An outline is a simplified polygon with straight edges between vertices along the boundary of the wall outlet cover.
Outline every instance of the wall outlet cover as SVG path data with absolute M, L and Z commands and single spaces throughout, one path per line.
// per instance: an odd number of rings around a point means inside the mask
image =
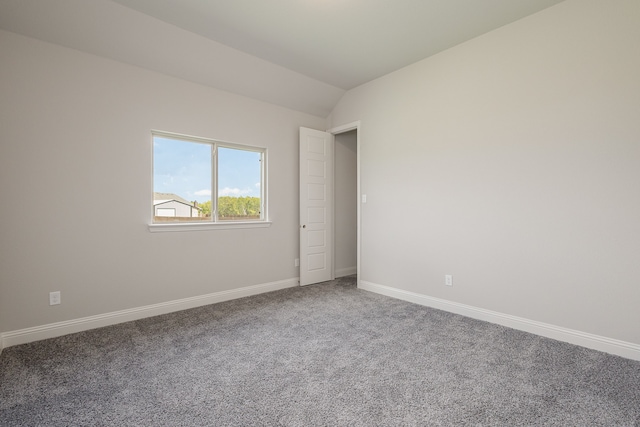
M 61 293 L 60 291 L 56 291 L 54 292 L 50 292 L 49 297 L 49 304 L 52 305 L 59 305 L 61 302 Z

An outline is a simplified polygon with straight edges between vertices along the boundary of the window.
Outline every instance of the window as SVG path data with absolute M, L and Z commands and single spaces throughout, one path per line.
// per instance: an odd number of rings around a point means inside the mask
M 265 191 L 266 171 L 266 149 L 162 132 L 153 132 L 153 186 L 152 225 L 192 225 L 196 224 L 215 225 L 227 224 L 232 225 L 267 223 Z

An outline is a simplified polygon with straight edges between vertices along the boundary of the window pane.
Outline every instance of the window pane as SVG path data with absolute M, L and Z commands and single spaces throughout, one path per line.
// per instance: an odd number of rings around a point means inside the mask
M 260 152 L 224 147 L 219 147 L 218 152 L 218 220 L 222 221 L 243 220 L 261 220 L 261 160 L 262 156 Z
M 154 222 L 188 222 L 211 221 L 211 184 L 212 180 L 211 157 L 211 144 L 177 140 L 158 136 L 153 136 L 153 160 Z

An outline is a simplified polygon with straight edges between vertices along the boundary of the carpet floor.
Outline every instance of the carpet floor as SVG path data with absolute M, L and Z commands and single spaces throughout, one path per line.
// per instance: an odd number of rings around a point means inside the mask
M 312 286 L 293 288 L 8 348 L 0 356 L 0 426 L 495 426 L 640 426 L 640 363 L 527 333 L 363 291 L 356 288 L 354 276 Z

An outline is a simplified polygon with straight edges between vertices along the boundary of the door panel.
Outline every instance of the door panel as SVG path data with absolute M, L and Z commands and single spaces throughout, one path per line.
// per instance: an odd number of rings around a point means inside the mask
M 332 222 L 333 202 L 333 150 L 334 138 L 332 134 L 307 128 L 300 128 L 300 285 L 306 285 L 331 280 L 333 276 L 332 260 L 333 256 L 333 226 Z

